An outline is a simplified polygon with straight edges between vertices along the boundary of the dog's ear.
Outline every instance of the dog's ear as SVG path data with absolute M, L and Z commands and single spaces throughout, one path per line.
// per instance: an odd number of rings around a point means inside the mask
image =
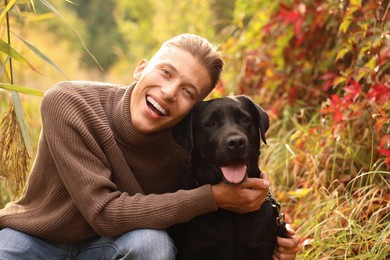
M 241 102 L 243 102 L 249 105 L 255 112 L 258 122 L 260 134 L 261 138 L 266 145 L 267 143 L 265 134 L 269 127 L 269 117 L 268 115 L 263 108 L 262 108 L 257 104 L 249 97 L 245 95 L 241 95 L 237 97 Z
M 175 126 L 174 126 L 172 130 L 172 134 L 176 142 L 184 148 L 188 153 L 192 153 L 193 144 L 192 123 L 193 112 L 190 112 L 188 115 Z

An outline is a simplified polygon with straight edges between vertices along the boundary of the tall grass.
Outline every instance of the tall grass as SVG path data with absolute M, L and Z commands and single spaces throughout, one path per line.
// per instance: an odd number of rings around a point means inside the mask
M 35 99 L 36 104 L 29 106 L 28 100 L 33 100 L 18 94 L 22 93 L 42 97 L 44 88 L 38 83 L 24 82 L 24 77 L 31 72 L 35 74 L 30 80 L 36 75 L 43 76 L 43 74 L 39 69 L 43 63 L 60 74 L 62 79 L 67 77 L 63 70 L 42 51 L 33 45 L 29 39 L 25 38 L 34 30 L 30 23 L 43 22 L 54 17 L 60 18 L 63 22 L 77 37 L 86 52 L 95 60 L 93 56 L 89 51 L 78 33 L 48 1 L 42 0 L 36 1 L 32 0 L 24 1 L 6 0 L 0 2 L 0 48 L 0 163 L 0 209 L 7 202 L 20 196 L 22 189 L 27 178 L 27 174 L 30 167 L 30 159 L 35 157 L 35 153 L 37 146 L 37 137 L 40 131 L 39 100 Z M 36 3 L 48 10 L 52 15 L 45 13 L 36 13 Z M 57 39 L 52 45 L 48 44 L 47 50 L 54 44 L 53 52 L 58 52 L 60 44 Z M 68 63 L 75 63 L 67 57 Z M 28 113 L 31 119 L 25 118 Z M 30 133 L 34 138 L 31 142 Z M 33 85 L 33 87 L 26 86 L 26 84 Z M 49 81 L 47 76 L 44 81 Z M 31 132 L 28 126 L 32 126 Z M 3 91 L 8 91 L 5 95 Z
M 372 143 L 376 138 L 368 124 L 362 132 L 353 134 L 346 127 L 336 135 L 332 134 L 330 127 L 323 123 L 324 119 L 319 112 L 308 109 L 294 114 L 287 108 L 280 120 L 271 121 L 271 127 L 269 132 L 268 145 L 263 147 L 260 164 L 263 170 L 269 173 L 271 180 L 275 184 L 272 190 L 282 205 L 282 209 L 303 238 L 304 248 L 302 253 L 298 255 L 298 259 L 388 259 L 390 250 L 390 173 L 383 159 L 372 158 L 372 152 L 367 151 L 367 147 L 376 148 Z M 358 121 L 352 121 L 348 123 L 350 129 L 357 127 Z

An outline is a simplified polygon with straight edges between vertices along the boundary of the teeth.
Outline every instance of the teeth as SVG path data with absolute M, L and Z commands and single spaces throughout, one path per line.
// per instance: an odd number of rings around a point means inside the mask
M 148 102 L 152 105 L 160 112 L 162 113 L 160 114 L 166 115 L 167 115 L 167 114 L 166 110 L 157 103 L 157 101 L 155 101 L 152 97 L 148 96 L 147 99 Z

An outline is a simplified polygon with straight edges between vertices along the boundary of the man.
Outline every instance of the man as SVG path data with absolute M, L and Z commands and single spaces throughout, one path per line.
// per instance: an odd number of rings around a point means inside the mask
M 223 66 L 220 53 L 208 42 L 199 36 L 184 34 L 165 42 L 150 61 L 141 60 L 134 73 L 135 83 L 127 87 L 111 84 L 91 82 L 61 82 L 46 92 L 41 105 L 42 129 L 37 156 L 23 195 L 18 201 L 9 203 L 0 213 L 0 259 L 155 259 L 174 259 L 175 248 L 165 230 L 172 225 L 185 222 L 196 216 L 222 208 L 237 212 L 250 212 L 260 207 L 268 191 L 269 184 L 267 179 L 249 179 L 232 191 L 226 184 L 206 185 L 190 191 L 177 190 L 180 176 L 189 157 L 182 148 L 176 144 L 171 134 L 171 128 L 188 114 L 194 105 L 204 99 L 214 87 L 219 79 Z M 278 238 L 278 247 L 274 256 L 285 259 L 294 256 L 299 249 L 298 239 L 291 230 L 292 237 L 288 239 Z

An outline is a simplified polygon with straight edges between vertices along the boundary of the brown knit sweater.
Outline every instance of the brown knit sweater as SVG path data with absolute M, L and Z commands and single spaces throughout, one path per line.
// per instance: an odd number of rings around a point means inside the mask
M 188 157 L 182 148 L 175 143 L 169 130 L 150 135 L 141 135 L 133 129 L 130 112 L 130 97 L 134 84 L 129 87 L 93 82 L 62 82 L 50 89 L 44 96 L 41 106 L 42 122 L 43 126 L 37 155 L 23 195 L 18 201 L 9 203 L 0 212 L 0 228 L 9 227 L 45 239 L 62 242 L 75 242 L 96 236 L 116 236 L 128 231 L 141 228 L 165 229 L 174 224 L 188 221 L 195 216 L 216 210 L 216 206 L 211 193 L 211 186 L 207 185 L 190 191 L 176 190 L 182 172 Z

